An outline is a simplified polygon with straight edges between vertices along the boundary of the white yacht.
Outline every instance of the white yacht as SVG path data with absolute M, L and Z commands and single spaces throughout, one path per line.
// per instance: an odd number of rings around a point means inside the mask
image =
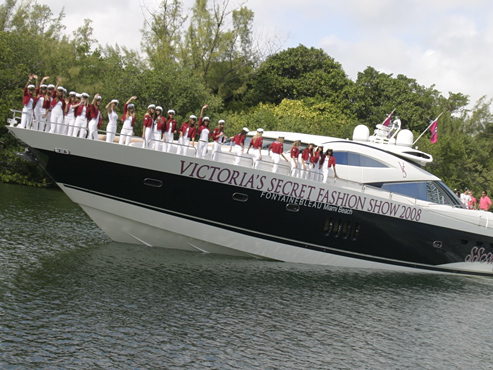
M 234 165 L 234 155 L 226 143 L 214 161 L 209 156 L 197 159 L 195 149 L 191 146 L 185 155 L 176 154 L 176 143 L 169 153 L 142 147 L 141 140 L 136 139 L 129 146 L 56 134 L 16 127 L 20 114 L 16 112 L 6 128 L 27 147 L 26 155 L 39 163 L 63 191 L 88 214 L 109 237 L 118 242 L 202 252 L 228 254 L 280 261 L 348 267 L 474 275 L 493 275 L 493 218 L 490 212 L 465 209 L 452 191 L 438 178 L 422 168 L 434 158 L 412 147 L 413 134 L 397 125 L 377 128 L 373 134 L 364 125 L 356 126 L 352 140 L 284 132 L 264 132 L 264 154 L 257 168 L 253 170 L 251 154 L 243 154 L 238 165 Z M 292 142 L 302 141 L 301 149 L 310 143 L 334 150 L 338 178 L 331 177 L 324 183 L 319 176 L 309 181 L 310 176 L 292 177 L 289 163 L 282 161 L 276 174 L 272 172 L 272 162 L 265 149 L 279 136 L 284 136 L 284 150 L 288 159 Z

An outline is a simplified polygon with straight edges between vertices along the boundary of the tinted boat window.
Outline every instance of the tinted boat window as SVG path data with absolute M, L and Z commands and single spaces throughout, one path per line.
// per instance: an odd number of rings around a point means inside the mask
M 431 181 L 427 182 L 416 182 L 394 183 L 378 183 L 371 184 L 372 186 L 379 187 L 385 190 L 414 198 L 439 204 L 446 204 L 456 206 L 462 206 L 459 199 L 455 195 L 446 185 L 441 182 L 435 181 Z
M 346 152 L 342 151 L 342 152 L 335 151 L 334 156 L 338 165 L 347 165 L 361 167 L 377 167 L 384 168 L 388 167 L 388 166 L 372 158 L 359 153 L 353 152 Z

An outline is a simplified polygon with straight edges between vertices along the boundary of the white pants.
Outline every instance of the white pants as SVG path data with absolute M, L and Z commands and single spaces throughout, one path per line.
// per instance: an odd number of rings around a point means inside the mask
M 152 146 L 154 150 L 156 150 L 160 151 L 161 149 L 161 143 L 162 135 L 162 131 L 159 131 L 157 130 L 153 132 L 153 144 Z
M 197 146 L 196 158 L 205 158 L 207 151 L 208 142 L 200 140 L 199 139 Z
M 87 129 L 87 120 L 86 116 L 77 116 L 74 124 L 74 128 L 72 136 L 75 137 L 85 138 L 86 137 Z
M 243 148 L 241 145 L 236 145 L 234 146 L 234 150 L 236 157 L 235 155 L 235 160 L 234 164 L 238 166 L 241 160 Z
M 36 106 L 33 112 L 34 112 L 33 123 L 33 130 L 39 130 L 39 125 L 41 118 L 42 114 L 41 113 L 41 108 L 40 108 L 37 106 Z
M 89 133 L 87 138 L 90 139 L 97 140 L 99 139 L 98 132 L 98 121 L 95 119 L 91 119 L 88 125 Z
M 44 131 L 46 123 L 46 116 L 44 119 L 43 116 L 46 113 L 46 109 L 44 108 L 40 108 L 38 123 L 38 130 L 40 131 Z
M 115 124 L 108 124 L 106 128 L 106 142 L 113 142 L 114 140 L 117 128 L 117 125 Z
M 292 157 L 290 162 L 291 164 L 291 176 L 297 178 L 301 177 L 300 176 L 300 168 L 301 164 L 299 163 L 298 163 L 297 159 L 293 158 Z
M 280 154 L 274 153 L 272 153 L 271 156 L 272 156 L 273 164 L 272 171 L 273 173 L 277 173 L 278 169 L 279 166 L 278 166 L 280 159 Z
M 260 159 L 260 154 L 258 149 L 254 149 L 253 154 L 252 152 L 253 162 L 253 167 L 255 170 L 258 166 Z
M 187 150 L 190 144 L 190 138 L 188 137 L 183 137 L 183 136 L 179 138 L 178 143 L 177 154 L 181 154 L 185 155 L 187 154 Z
M 151 142 L 152 136 L 152 127 L 145 127 L 144 136 L 144 147 L 147 148 L 148 148 Z
M 222 148 L 221 144 L 216 141 L 213 142 L 211 158 L 212 160 L 216 160 L 217 153 L 221 153 L 222 152 Z
M 33 118 L 33 109 L 28 109 L 25 105 L 22 111 L 21 123 L 17 126 L 19 127 L 24 128 L 30 128 L 31 123 Z
M 171 151 L 173 146 L 174 136 L 173 132 L 165 132 L 164 136 L 163 151 L 164 152 L 169 152 Z
M 60 133 L 60 127 L 63 123 L 63 111 L 59 110 L 53 110 L 51 113 L 51 119 L 50 117 L 51 125 L 49 132 L 52 133 Z
M 133 135 L 133 131 L 132 127 L 128 128 L 129 127 L 122 127 L 122 129 L 120 133 L 119 142 L 119 144 L 123 144 L 128 145 L 130 144 L 132 133 Z
M 65 117 L 65 127 L 67 130 L 66 135 L 68 136 L 72 136 L 73 134 L 74 127 L 75 121 L 75 116 L 72 114 L 70 114 Z
M 325 166 L 323 168 L 323 182 L 326 183 L 329 177 L 332 178 L 336 177 L 334 172 L 333 167 L 329 167 Z

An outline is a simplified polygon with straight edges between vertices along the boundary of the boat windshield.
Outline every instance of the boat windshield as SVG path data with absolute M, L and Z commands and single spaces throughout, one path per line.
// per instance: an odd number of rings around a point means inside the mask
M 376 183 L 368 184 L 391 192 L 409 196 L 414 198 L 439 204 L 443 204 L 460 207 L 464 207 L 463 206 L 459 199 L 450 188 L 448 188 L 442 181 L 419 181 L 415 182 L 387 183 Z

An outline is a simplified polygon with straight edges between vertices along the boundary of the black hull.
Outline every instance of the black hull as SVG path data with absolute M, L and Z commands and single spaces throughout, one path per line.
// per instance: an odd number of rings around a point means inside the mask
M 209 225 L 221 224 L 225 230 L 306 249 L 387 264 L 433 271 L 480 275 L 492 275 L 486 272 L 465 271 L 441 266 L 447 264 L 464 262 L 474 247 L 484 247 L 484 255 L 493 251 L 493 238 L 423 223 L 405 220 L 352 209 L 333 207 L 329 210 L 318 204 L 288 202 L 269 199 L 260 191 L 230 184 L 225 184 L 169 173 L 164 166 L 158 171 L 51 151 L 31 149 L 48 174 L 58 183 L 86 192 L 151 209 Z M 188 157 L 175 157 L 187 162 Z

